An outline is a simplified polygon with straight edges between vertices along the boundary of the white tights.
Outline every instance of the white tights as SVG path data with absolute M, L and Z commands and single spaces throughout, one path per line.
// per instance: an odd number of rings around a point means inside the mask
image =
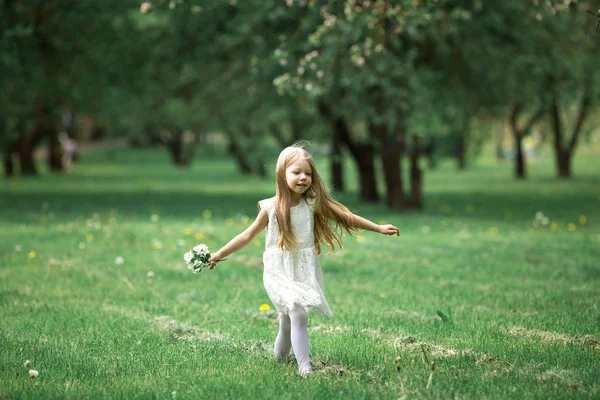
M 288 355 L 292 347 L 297 360 L 299 373 L 308 373 L 312 370 L 309 359 L 309 344 L 307 328 L 308 322 L 308 318 L 306 310 L 302 307 L 297 305 L 289 311 L 289 315 L 284 314 L 280 314 L 280 324 L 279 331 L 275 343 L 275 355 L 278 360 L 283 361 Z

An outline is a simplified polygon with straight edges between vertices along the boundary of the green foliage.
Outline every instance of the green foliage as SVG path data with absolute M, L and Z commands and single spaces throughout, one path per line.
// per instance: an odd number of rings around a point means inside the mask
M 15 0 L 2 2 L 0 17 L 0 108 L 4 117 L 6 138 L 28 130 L 33 122 L 33 104 L 41 99 L 52 108 L 54 117 L 66 109 L 89 114 L 111 126 L 113 135 L 139 136 L 159 131 L 227 132 L 241 142 L 257 143 L 275 129 L 286 133 L 286 140 L 299 134 L 309 140 L 329 134 L 328 124 L 320 120 L 317 104 L 325 100 L 336 115 L 344 117 L 352 127 L 372 122 L 383 123 L 393 128 L 406 124 L 406 131 L 424 136 L 443 135 L 449 137 L 468 130 L 474 117 L 505 116 L 514 102 L 523 101 L 526 112 L 548 102 L 548 79 L 554 80 L 564 110 L 577 103 L 586 87 L 598 98 L 598 55 L 594 31 L 596 20 L 585 11 L 583 2 L 537 1 L 424 0 L 357 1 L 289 1 L 159 0 L 148 2 L 151 12 L 144 13 L 140 3 L 111 0 L 91 3 L 66 0 L 39 2 Z M 353 132 L 362 142 L 375 140 L 367 135 Z

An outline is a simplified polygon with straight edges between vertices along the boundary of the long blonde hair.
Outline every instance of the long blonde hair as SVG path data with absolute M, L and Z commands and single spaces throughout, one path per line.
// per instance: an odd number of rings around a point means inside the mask
M 304 158 L 309 164 L 312 170 L 312 183 L 308 190 L 301 195 L 306 200 L 310 199 L 309 203 L 314 205 L 314 245 L 320 255 L 321 249 L 320 243 L 325 244 L 333 253 L 336 245 L 341 249 L 343 247 L 341 238 L 344 231 L 351 235 L 358 230 L 351 225 L 351 213 L 349 209 L 334 199 L 330 194 L 319 174 L 312 157 L 298 142 L 286 148 L 279 155 L 276 166 L 276 183 L 275 214 L 277 219 L 279 232 L 278 247 L 283 250 L 294 251 L 299 243 L 293 232 L 291 225 L 291 190 L 287 184 L 286 177 L 286 169 L 299 158 Z

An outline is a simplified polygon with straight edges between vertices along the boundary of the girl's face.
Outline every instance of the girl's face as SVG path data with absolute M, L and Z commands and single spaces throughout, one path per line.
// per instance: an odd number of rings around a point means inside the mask
M 304 157 L 300 157 L 286 168 L 286 182 L 292 193 L 292 195 L 295 199 L 299 199 L 301 195 L 309 189 L 312 183 L 312 169 L 308 161 Z

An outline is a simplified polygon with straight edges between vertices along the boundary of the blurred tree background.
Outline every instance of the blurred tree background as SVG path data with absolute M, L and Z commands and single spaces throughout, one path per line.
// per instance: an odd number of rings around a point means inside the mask
M 525 140 L 550 143 L 554 151 L 557 177 L 570 178 L 578 144 L 590 137 L 598 122 L 600 34 L 597 30 L 600 1 L 546 0 L 487 2 L 480 0 L 326 0 L 158 0 L 151 2 L 111 0 L 84 3 L 73 0 L 0 0 L 0 142 L 5 176 L 38 174 L 37 148 L 45 149 L 49 170 L 59 173 L 66 169 L 65 142 L 74 139 L 81 145 L 119 139 L 131 146 L 164 145 L 176 166 L 185 167 L 192 164 L 196 148 L 220 142 L 244 174 L 267 176 L 265 162 L 283 147 L 301 138 L 318 142 L 330 161 L 332 187 L 344 191 L 344 159 L 348 155 L 357 166 L 361 202 L 383 202 L 394 210 L 422 208 L 423 158 L 433 169 L 440 157 L 456 157 L 457 170 L 465 169 L 484 143 L 495 141 L 498 157 L 512 160 L 516 179 L 527 178 Z M 511 137 L 512 149 L 503 148 L 505 126 Z

